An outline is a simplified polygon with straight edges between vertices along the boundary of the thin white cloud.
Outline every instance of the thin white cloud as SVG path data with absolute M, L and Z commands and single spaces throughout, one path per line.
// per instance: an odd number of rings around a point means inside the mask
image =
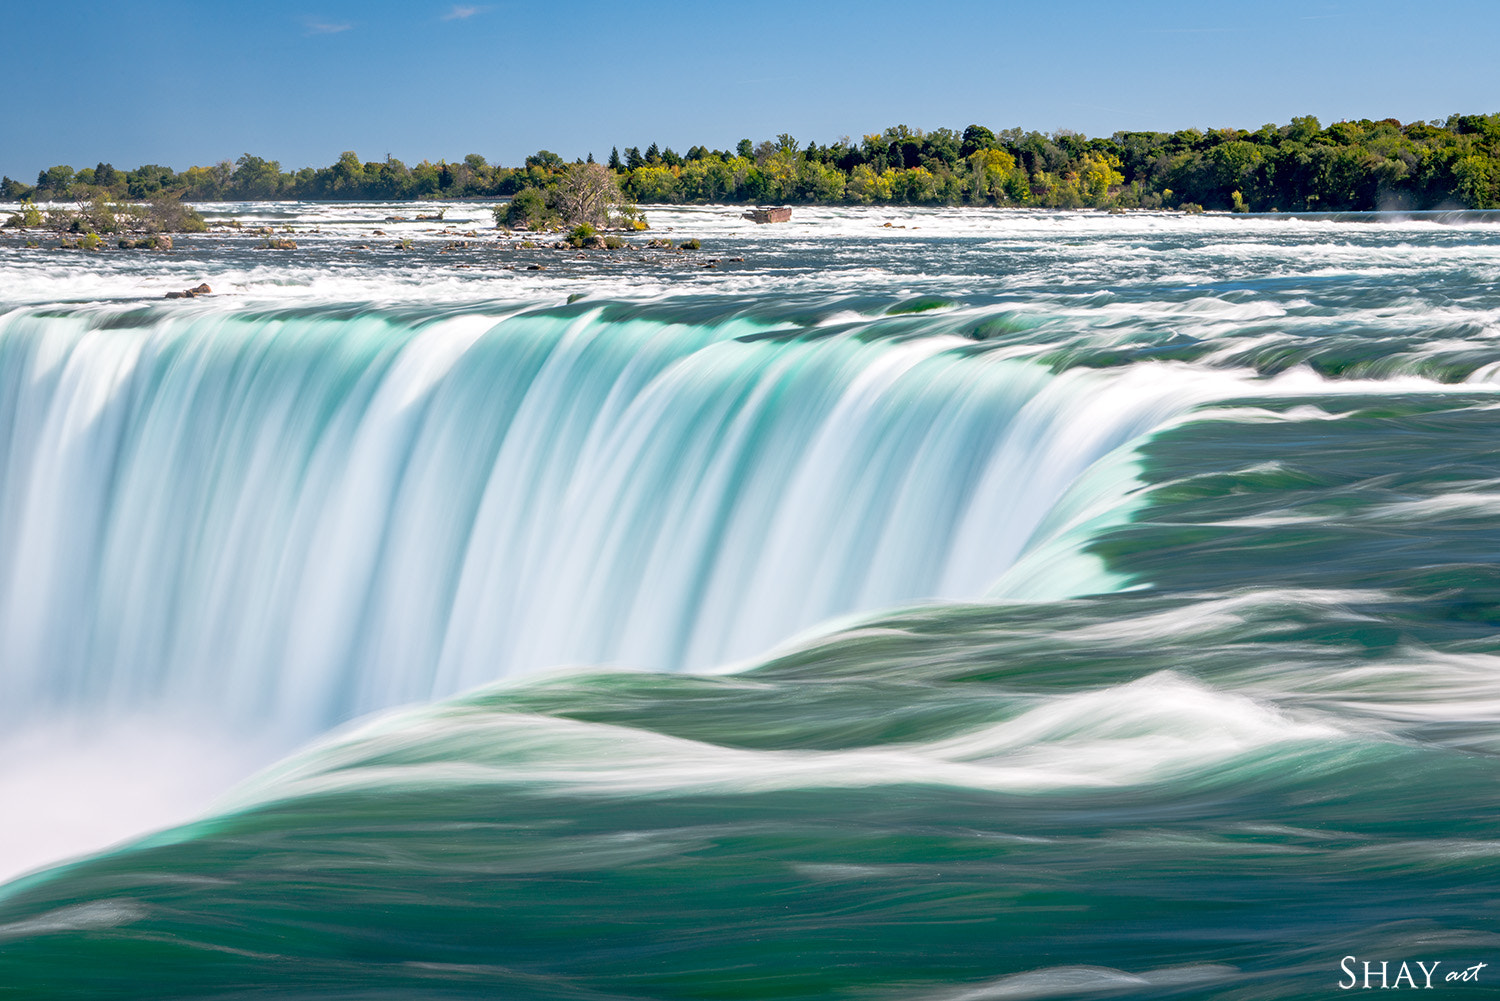
M 486 11 L 488 7 L 465 5 L 454 5 L 450 11 L 442 16 L 442 20 L 446 21 L 459 20 L 464 20 Z
M 328 22 L 313 18 L 305 18 L 303 23 L 309 35 L 334 34 L 350 30 L 354 24 L 346 22 Z

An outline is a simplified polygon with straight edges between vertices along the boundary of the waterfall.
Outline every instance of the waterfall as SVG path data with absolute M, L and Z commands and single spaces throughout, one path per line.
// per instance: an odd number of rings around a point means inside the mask
M 0 704 L 6 714 L 37 709 L 187 707 L 227 721 L 269 720 L 305 734 L 374 708 L 445 695 L 507 675 L 563 664 L 612 664 L 668 671 L 703 669 L 750 656 L 831 617 L 931 599 L 979 598 L 1025 553 L 1068 527 L 1057 511 L 1089 508 L 1075 496 L 1084 471 L 1200 398 L 1156 365 L 1061 374 L 954 335 L 880 336 L 858 321 L 833 330 L 774 330 L 743 316 L 691 323 L 670 315 L 612 315 L 602 308 L 417 317 L 327 309 L 255 315 L 214 309 L 178 314 L 81 307 L 0 317 Z

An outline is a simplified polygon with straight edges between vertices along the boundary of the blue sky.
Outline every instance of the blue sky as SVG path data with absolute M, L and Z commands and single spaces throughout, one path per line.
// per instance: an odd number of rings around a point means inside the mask
M 1500 0 L 1239 2 L 1162 0 L 979 2 L 964 0 L 718 3 L 698 2 L 323 0 L 216 3 L 182 0 L 42 4 L 5 1 L 0 81 L 5 116 L 0 171 L 28 182 L 45 166 L 162 163 L 178 169 L 253 153 L 292 167 L 329 164 L 346 148 L 366 158 L 455 159 L 474 151 L 507 165 L 542 147 L 572 157 L 635 145 L 731 147 L 741 137 L 759 140 L 783 132 L 821 143 L 902 123 L 925 129 L 970 124 L 1107 134 L 1117 130 L 1281 124 L 1291 117 L 1427 119 L 1500 109 Z

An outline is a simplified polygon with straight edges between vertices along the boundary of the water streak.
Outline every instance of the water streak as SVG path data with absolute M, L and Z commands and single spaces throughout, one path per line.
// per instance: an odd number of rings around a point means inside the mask
M 732 318 L 709 324 L 607 318 L 597 309 L 406 320 L 389 315 L 125 315 L 103 310 L 11 314 L 0 328 L 0 371 L 9 404 L 0 415 L 0 566 L 0 642 L 7 707 L 200 707 L 225 720 L 271 720 L 303 735 L 377 707 L 445 695 L 513 673 L 577 662 L 687 671 L 738 661 L 831 617 L 923 600 L 979 597 L 1024 553 L 1070 527 L 1067 519 L 1041 528 L 1087 469 L 1189 406 L 1232 390 L 1235 380 L 1191 379 L 1169 365 L 1058 374 L 955 336 L 871 337 L 862 323 L 828 334 L 765 337 L 766 323 Z M 1071 506 L 1096 512 L 1127 484 L 1116 478 Z

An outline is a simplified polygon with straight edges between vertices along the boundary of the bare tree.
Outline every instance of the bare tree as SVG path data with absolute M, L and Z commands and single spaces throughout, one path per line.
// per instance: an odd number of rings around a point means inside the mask
M 570 166 L 556 189 L 555 198 L 556 207 L 565 224 L 572 226 L 586 223 L 598 227 L 608 226 L 612 210 L 623 204 L 623 198 L 615 174 L 600 163 L 583 163 Z

